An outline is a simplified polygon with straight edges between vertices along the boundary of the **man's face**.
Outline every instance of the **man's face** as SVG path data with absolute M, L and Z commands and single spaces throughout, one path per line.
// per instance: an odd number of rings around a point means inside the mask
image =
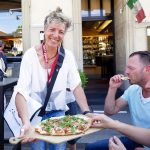
M 144 69 L 145 65 L 141 62 L 138 55 L 137 55 L 130 57 L 128 60 L 125 72 L 128 76 L 130 80 L 129 79 L 130 84 L 140 84 L 144 76 Z

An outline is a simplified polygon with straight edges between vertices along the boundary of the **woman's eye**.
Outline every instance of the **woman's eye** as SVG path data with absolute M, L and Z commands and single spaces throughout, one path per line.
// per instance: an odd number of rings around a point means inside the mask
M 49 31 L 53 32 L 55 30 L 53 29 L 49 29 Z
M 62 31 L 60 31 L 60 34 L 64 34 L 64 32 Z

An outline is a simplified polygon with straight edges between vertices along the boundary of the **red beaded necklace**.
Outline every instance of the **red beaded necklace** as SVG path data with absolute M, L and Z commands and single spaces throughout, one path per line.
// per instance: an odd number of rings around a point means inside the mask
M 47 72 L 47 78 L 48 82 L 49 82 L 51 78 L 54 71 L 55 67 L 57 63 L 58 57 L 58 51 L 52 58 L 48 59 L 47 51 L 45 47 L 44 48 L 44 43 L 42 43 L 42 47 L 41 45 L 42 49 L 44 58 L 45 64 L 46 62 Z M 55 59 L 53 62 L 51 66 L 51 69 L 49 73 L 48 69 L 48 61 L 53 59 L 54 57 Z M 56 57 L 57 58 L 55 58 L 55 57 Z

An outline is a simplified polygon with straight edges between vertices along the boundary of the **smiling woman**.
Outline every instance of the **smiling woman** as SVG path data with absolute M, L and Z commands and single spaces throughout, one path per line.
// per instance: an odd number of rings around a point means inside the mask
M 62 44 L 65 34 L 71 25 L 71 21 L 69 17 L 68 17 L 63 13 L 61 8 L 57 7 L 56 10 L 52 11 L 45 17 L 44 22 L 44 38 L 43 42 L 39 45 L 34 46 L 26 51 L 23 56 L 21 63 L 19 79 L 13 95 L 10 101 L 15 103 L 17 110 L 17 114 L 21 120 L 21 126 L 17 128 L 18 132 L 16 135 L 17 137 L 19 133 L 21 137 L 31 129 L 31 123 L 28 114 L 29 110 L 28 101 L 30 106 L 31 99 L 33 99 L 42 106 L 42 112 L 38 115 L 42 116 L 42 121 L 51 117 L 56 117 L 64 115 L 67 109 L 66 96 L 66 89 L 69 85 L 69 87 L 74 94 L 82 112 L 89 111 L 89 109 L 84 91 L 80 85 L 81 81 L 76 62 L 73 53 L 69 50 L 62 46 Z M 47 144 L 42 141 L 31 142 L 31 149 L 39 149 L 44 150 L 46 149 L 45 145 Z M 63 150 L 66 149 L 66 143 L 59 144 L 49 144 L 49 149 L 57 150 L 59 149 Z M 50 87 L 55 81 L 51 79 L 56 79 L 50 95 L 45 94 L 47 93 L 49 94 Z M 33 139 L 25 138 L 22 142 L 24 143 L 33 141 Z M 20 133 L 21 128 L 24 129 L 24 133 L 22 132 Z M 12 127 L 13 132 L 16 128 Z M 56 71 L 59 74 L 56 77 Z M 10 122 L 9 126 L 13 124 Z M 44 100 L 46 96 L 46 101 Z

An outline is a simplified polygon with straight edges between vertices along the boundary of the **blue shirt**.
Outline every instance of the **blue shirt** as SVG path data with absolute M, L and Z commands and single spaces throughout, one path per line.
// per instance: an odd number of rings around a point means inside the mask
M 131 85 L 124 93 L 121 97 L 126 101 L 127 101 L 129 108 L 130 112 L 133 125 L 146 128 L 150 128 L 150 101 L 146 103 L 145 104 L 142 100 L 141 94 L 142 90 L 140 86 L 136 85 Z
M 136 85 L 131 85 L 127 90 L 126 89 L 124 93 L 121 97 L 126 101 L 127 101 L 129 108 L 131 116 L 131 118 L 133 125 L 140 127 L 146 128 L 150 128 L 150 102 L 149 100 L 145 100 L 148 102 L 144 102 L 143 100 L 142 93 L 142 88 L 140 86 Z

